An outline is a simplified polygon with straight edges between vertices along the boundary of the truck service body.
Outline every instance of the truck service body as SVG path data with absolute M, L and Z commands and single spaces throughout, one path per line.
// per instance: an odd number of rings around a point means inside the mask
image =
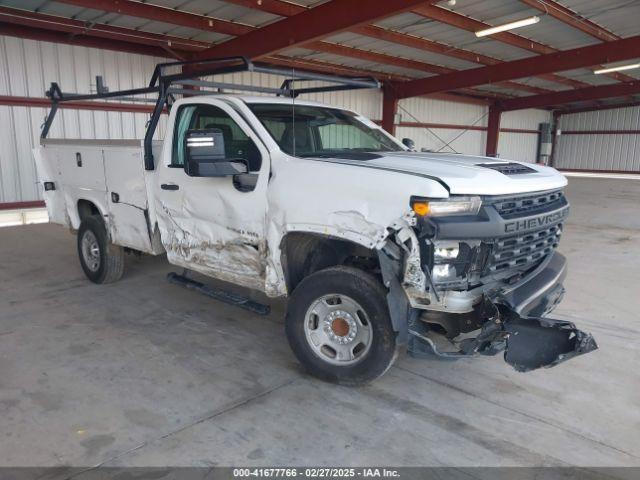
M 44 138 L 56 109 L 55 104 L 38 149 L 34 153 L 51 222 L 66 225 L 78 233 L 79 256 L 87 277 L 99 283 L 116 280 L 122 275 L 124 250 L 156 255 L 166 253 L 169 262 L 184 269 L 265 293 L 269 297 L 291 296 L 286 321 L 287 336 L 296 355 L 311 372 L 323 378 L 344 383 L 359 383 L 380 376 L 392 363 L 400 346 L 407 346 L 412 355 L 454 357 L 505 352 L 505 360 L 521 371 L 548 366 L 597 348 L 593 338 L 567 322 L 545 318 L 561 299 L 567 260 L 556 251 L 569 206 L 563 192 L 567 179 L 551 167 L 472 156 L 411 151 L 364 116 L 347 110 L 300 99 L 288 81 L 278 97 L 232 95 L 200 91 L 171 102 L 161 69 L 157 77 L 160 95 L 152 121 L 165 106 L 170 108 L 164 141 L 136 140 L 61 140 Z M 175 273 L 173 280 L 212 293 L 212 289 Z M 57 86 L 48 93 L 55 103 L 66 99 Z

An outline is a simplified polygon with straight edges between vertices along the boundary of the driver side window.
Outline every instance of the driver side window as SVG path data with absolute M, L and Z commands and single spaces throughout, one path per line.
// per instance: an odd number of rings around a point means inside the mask
M 184 167 L 185 159 L 185 136 L 189 130 L 199 130 L 216 129 L 222 132 L 225 145 L 225 158 L 230 159 L 241 159 L 246 163 L 250 172 L 256 172 L 260 170 L 262 159 L 259 151 L 255 144 L 225 111 L 215 106 L 202 104 L 197 105 L 189 104 L 180 107 L 177 113 L 174 131 L 172 155 L 170 167 Z

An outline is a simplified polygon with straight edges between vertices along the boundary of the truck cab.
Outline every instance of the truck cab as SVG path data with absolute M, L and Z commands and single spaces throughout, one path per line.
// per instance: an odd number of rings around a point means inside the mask
M 269 297 L 288 297 L 286 335 L 296 356 L 313 375 L 349 385 L 369 381 L 385 373 L 403 347 L 416 356 L 456 358 L 504 352 L 506 361 L 521 371 L 553 365 L 597 347 L 592 337 L 568 322 L 546 318 L 562 297 L 566 260 L 556 251 L 569 206 L 562 192 L 567 180 L 552 168 L 482 157 L 412 152 L 372 121 L 352 111 L 298 98 L 297 94 L 274 97 L 200 93 L 171 102 L 164 141 L 116 141 L 44 140 L 35 154 L 51 221 L 68 225 L 76 234 L 81 265 L 90 280 L 100 284 L 120 279 L 124 271 L 125 251 L 166 256 L 169 264 L 264 293 Z

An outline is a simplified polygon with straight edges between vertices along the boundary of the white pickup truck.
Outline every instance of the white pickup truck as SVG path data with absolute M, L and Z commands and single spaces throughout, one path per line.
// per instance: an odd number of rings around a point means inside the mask
M 54 104 L 35 155 L 50 219 L 75 231 L 80 262 L 87 277 L 96 284 L 117 281 L 123 276 L 126 251 L 165 256 L 171 264 L 276 297 L 289 297 L 285 333 L 296 356 L 313 375 L 349 385 L 368 381 L 386 372 L 403 346 L 415 355 L 454 357 L 505 352 L 505 360 L 521 371 L 552 365 L 597 348 L 593 338 L 570 323 L 543 317 L 561 300 L 566 261 L 556 250 L 569 207 L 562 192 L 567 180 L 553 168 L 483 157 L 414 152 L 356 112 L 296 98 L 305 91 L 285 82 L 278 96 L 242 96 L 184 89 L 221 86 L 210 81 L 193 81 L 193 75 L 164 75 L 161 69 L 155 81 L 159 97 L 149 128 L 154 128 L 164 108 L 170 108 L 164 141 L 138 140 L 58 140 L 45 138 L 58 104 L 70 99 L 117 98 L 116 92 L 81 96 L 63 94 L 55 84 L 48 93 Z M 263 314 L 267 308 L 236 295 L 222 292 L 182 275 L 170 274 L 171 280 Z M 339 86 L 363 87 L 338 79 Z M 299 82 L 316 78 L 307 74 Z

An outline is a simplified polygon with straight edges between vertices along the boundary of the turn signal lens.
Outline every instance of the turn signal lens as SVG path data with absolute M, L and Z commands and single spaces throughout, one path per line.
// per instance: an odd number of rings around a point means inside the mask
M 475 215 L 479 212 L 482 202 L 481 198 L 477 196 L 452 196 L 446 199 L 435 199 L 413 198 L 411 202 L 411 206 L 416 215 L 421 216 L 428 216 L 432 217 L 441 216 L 468 215 Z
M 412 206 L 414 212 L 419 216 L 424 216 L 428 214 L 430 210 L 428 202 L 414 202 Z

